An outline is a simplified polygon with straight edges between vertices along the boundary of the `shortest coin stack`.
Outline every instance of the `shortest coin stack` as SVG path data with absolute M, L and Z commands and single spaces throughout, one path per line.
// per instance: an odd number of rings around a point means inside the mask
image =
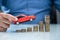
M 26 32 L 26 29 L 22 29 L 20 30 L 16 30 L 16 32 Z

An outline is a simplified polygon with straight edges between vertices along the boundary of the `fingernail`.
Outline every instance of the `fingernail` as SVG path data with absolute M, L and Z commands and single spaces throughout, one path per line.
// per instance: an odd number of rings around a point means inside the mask
M 14 19 L 17 21 L 18 19 L 19 18 Z
M 16 16 L 13 20 L 17 21 L 18 19 Z

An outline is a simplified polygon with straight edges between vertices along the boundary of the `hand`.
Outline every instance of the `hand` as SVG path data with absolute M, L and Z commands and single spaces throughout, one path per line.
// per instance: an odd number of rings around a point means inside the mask
M 3 32 L 7 30 L 7 28 L 9 28 L 11 22 L 15 20 L 19 20 L 17 18 L 9 14 L 0 13 L 0 32 Z

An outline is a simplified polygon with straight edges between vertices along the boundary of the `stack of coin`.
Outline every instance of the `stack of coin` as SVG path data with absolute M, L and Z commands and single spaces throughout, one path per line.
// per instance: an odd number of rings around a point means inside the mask
M 32 32 L 32 28 L 28 27 L 27 30 L 27 32 Z
M 26 29 L 22 29 L 20 30 L 16 30 L 16 32 L 26 32 Z
M 34 26 L 33 29 L 34 32 L 38 32 L 38 26 Z
M 21 32 L 21 30 L 16 30 L 16 32 Z
M 26 29 L 21 29 L 21 32 L 26 32 Z
M 50 31 L 50 17 L 51 16 L 47 15 L 45 17 L 45 31 L 48 32 Z
M 44 32 L 44 25 L 43 21 L 40 21 L 39 24 L 39 31 Z

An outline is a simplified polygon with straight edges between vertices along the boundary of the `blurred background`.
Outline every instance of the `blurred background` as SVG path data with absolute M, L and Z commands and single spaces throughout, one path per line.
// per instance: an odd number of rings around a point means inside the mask
M 52 1 L 51 10 L 50 14 L 51 24 L 60 24 L 60 15 L 59 11 L 55 8 L 53 0 Z

